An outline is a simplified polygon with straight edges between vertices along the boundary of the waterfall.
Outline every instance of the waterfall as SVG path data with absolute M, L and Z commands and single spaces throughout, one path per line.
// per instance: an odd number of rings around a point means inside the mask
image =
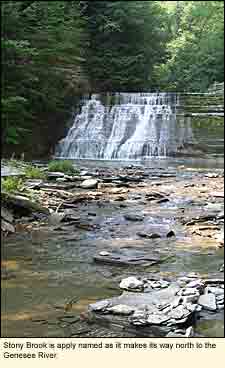
M 106 96 L 94 94 L 83 101 L 80 113 L 75 116 L 73 125 L 69 130 L 67 136 L 59 142 L 56 148 L 56 157 L 62 158 L 79 159 L 134 159 L 145 158 L 155 156 L 166 156 L 173 155 L 177 150 L 183 144 L 192 140 L 192 132 L 190 120 L 186 119 L 179 107 L 179 96 L 175 93 L 116 93 Z

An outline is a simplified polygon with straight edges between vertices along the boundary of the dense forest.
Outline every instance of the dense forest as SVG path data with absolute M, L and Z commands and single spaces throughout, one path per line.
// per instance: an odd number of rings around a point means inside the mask
M 216 81 L 221 83 L 224 79 L 223 72 L 223 29 L 224 25 L 223 10 L 224 6 L 223 1 L 58 1 L 1 1 L 2 11 L 2 125 L 3 154 L 27 152 L 34 156 L 40 154 L 44 156 L 49 154 L 49 148 L 54 146 L 55 140 L 62 136 L 65 123 L 70 117 L 72 108 L 80 95 L 94 91 L 186 91 L 203 92 Z

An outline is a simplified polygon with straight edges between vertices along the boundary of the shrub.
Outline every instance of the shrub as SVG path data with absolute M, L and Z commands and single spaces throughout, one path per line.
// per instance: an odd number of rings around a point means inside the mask
M 69 174 L 74 174 L 79 172 L 79 170 L 73 166 L 72 162 L 68 160 L 55 160 L 50 162 L 49 162 L 48 166 L 48 170 L 54 172 L 54 171 L 58 172 L 57 171 Z
M 25 167 L 24 172 L 26 178 L 29 179 L 44 179 L 46 178 L 46 174 L 39 168 L 34 166 L 28 165 L 29 166 Z
M 16 192 L 22 190 L 23 186 L 23 180 L 20 178 L 11 176 L 4 179 L 1 179 L 1 191 L 9 193 L 10 192 Z

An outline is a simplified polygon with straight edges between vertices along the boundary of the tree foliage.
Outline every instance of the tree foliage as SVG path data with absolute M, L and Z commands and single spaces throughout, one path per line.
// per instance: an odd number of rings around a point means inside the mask
M 168 59 L 166 63 L 162 64 L 158 67 L 157 74 L 161 83 L 164 88 L 185 91 L 205 91 L 214 81 L 222 82 L 224 79 L 224 71 L 223 67 L 224 61 L 224 5 L 222 1 L 185 1 L 181 2 L 177 1 L 170 15 L 172 25 L 172 30 L 171 39 L 167 46 L 168 54 Z

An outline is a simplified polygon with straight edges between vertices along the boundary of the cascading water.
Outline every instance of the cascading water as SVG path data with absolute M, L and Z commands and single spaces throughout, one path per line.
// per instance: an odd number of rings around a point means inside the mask
M 190 120 L 186 119 L 181 112 L 177 113 L 177 108 L 179 108 L 179 96 L 175 93 L 116 93 L 113 95 L 107 95 L 103 103 L 103 95 L 98 95 L 94 94 L 88 99 L 84 100 L 80 113 L 75 116 L 73 125 L 68 132 L 67 136 L 58 143 L 56 150 L 56 157 L 60 158 L 81 159 L 136 159 L 157 156 L 168 156 L 174 154 L 181 145 L 192 140 L 192 133 Z

